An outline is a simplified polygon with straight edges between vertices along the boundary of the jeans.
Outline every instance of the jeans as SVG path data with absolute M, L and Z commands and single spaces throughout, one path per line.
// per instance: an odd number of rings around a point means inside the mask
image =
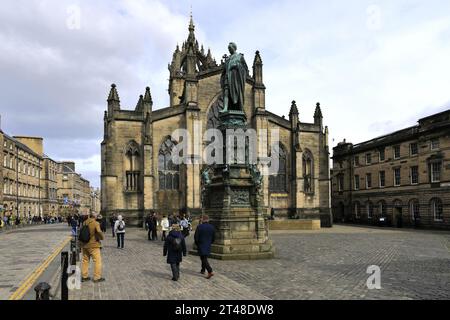
M 161 239 L 163 242 L 166 238 L 166 231 L 163 230 L 162 233 L 162 239 Z
M 117 233 L 117 247 L 124 248 L 124 234 L 126 233 Z
M 90 259 L 92 256 L 92 259 L 94 263 L 94 280 L 97 280 L 101 278 L 102 274 L 102 261 L 101 257 L 100 248 L 83 248 L 82 251 L 82 260 L 81 267 L 82 277 L 86 279 L 89 275 L 89 271 L 88 273 Z
M 172 263 L 174 264 L 170 264 L 172 272 L 173 278 L 177 280 L 179 279 L 180 275 L 180 263 Z
M 208 256 L 200 256 L 202 266 L 201 267 L 201 271 L 204 272 L 205 270 L 205 269 L 209 272 L 207 273 L 212 273 L 213 270 L 212 269 L 210 265 L 209 264 L 208 260 Z
M 153 240 L 152 235 L 152 229 L 148 229 L 148 240 Z

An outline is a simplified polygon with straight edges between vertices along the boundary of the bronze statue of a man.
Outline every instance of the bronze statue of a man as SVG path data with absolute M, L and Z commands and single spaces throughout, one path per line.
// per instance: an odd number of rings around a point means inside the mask
M 243 111 L 244 105 L 245 84 L 248 73 L 248 68 L 244 58 L 243 54 L 236 52 L 237 48 L 236 44 L 230 41 L 228 48 L 231 55 L 226 59 L 221 78 L 221 85 L 223 92 L 223 108 L 220 112 L 226 112 L 229 110 L 234 110 Z

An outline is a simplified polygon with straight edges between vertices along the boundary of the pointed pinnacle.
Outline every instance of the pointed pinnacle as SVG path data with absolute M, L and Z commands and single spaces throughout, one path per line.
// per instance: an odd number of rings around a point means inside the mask
M 146 102 L 152 103 L 152 99 L 150 89 L 151 88 L 147 87 L 146 88 L 144 99 L 143 101 Z
M 111 88 L 107 101 L 120 101 L 119 96 L 117 91 L 116 86 L 117 85 L 113 84 L 112 83 Z

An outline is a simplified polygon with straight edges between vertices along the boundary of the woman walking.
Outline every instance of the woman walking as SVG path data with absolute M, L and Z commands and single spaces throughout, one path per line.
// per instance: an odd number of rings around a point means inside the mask
M 171 230 L 165 240 L 163 251 L 163 256 L 167 256 L 167 262 L 171 267 L 173 277 L 172 278 L 173 281 L 178 281 L 180 274 L 180 264 L 182 261 L 182 256 L 186 256 L 186 247 L 185 240 L 183 236 L 180 231 L 180 226 L 177 224 L 173 224 Z
M 117 219 L 114 226 L 114 231 L 117 237 L 117 248 L 119 248 L 123 249 L 124 248 L 124 244 L 125 226 L 125 221 L 123 221 L 123 219 L 121 215 L 120 214 L 117 218 Z

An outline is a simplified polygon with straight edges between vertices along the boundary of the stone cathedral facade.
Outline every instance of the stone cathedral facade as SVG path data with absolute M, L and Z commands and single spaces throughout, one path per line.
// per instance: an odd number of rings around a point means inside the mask
M 153 101 L 148 87 L 140 97 L 134 110 L 122 109 L 117 87 L 113 84 L 108 97 L 104 120 L 104 138 L 101 144 L 101 191 L 102 213 L 108 216 L 113 213 L 121 214 L 132 224 L 140 223 L 145 215 L 153 209 L 160 214 L 186 212 L 194 216 L 202 212 L 202 184 L 201 173 L 205 165 L 195 161 L 194 155 L 186 155 L 194 160 L 191 164 L 174 164 L 171 160 L 171 151 L 178 142 L 172 135 L 175 129 L 187 129 L 192 138 L 199 122 L 203 131 L 217 126 L 219 112 L 222 105 L 222 95 L 220 81 L 224 61 L 217 63 L 210 51 L 205 51 L 195 38 L 194 25 L 191 17 L 188 37 L 180 49 L 177 45 L 169 69 L 169 87 L 170 103 L 168 107 L 153 110 Z M 269 215 L 273 209 L 275 217 L 320 218 L 322 227 L 331 225 L 329 160 L 328 129 L 324 127 L 321 107 L 317 103 L 312 123 L 300 121 L 303 117 L 293 100 L 288 120 L 265 109 L 265 88 L 263 80 L 263 65 L 260 53 L 256 51 L 251 69 L 246 79 L 244 111 L 253 129 L 279 130 L 279 168 L 277 173 L 264 176 L 262 193 L 264 211 Z M 266 150 L 270 150 L 271 141 L 268 136 Z

